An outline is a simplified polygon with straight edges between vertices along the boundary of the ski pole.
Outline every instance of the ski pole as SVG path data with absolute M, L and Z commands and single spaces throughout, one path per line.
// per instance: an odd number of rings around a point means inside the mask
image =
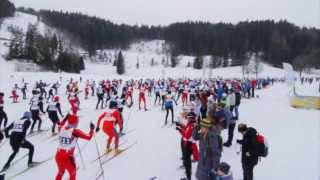
M 82 154 L 80 147 L 78 142 L 76 142 L 78 149 L 81 160 L 82 164 L 83 164 L 83 168 L 86 169 L 85 166 L 84 160 Z
M 132 111 L 134 110 L 132 109 L 130 109 L 130 111 L 128 115 L 128 117 L 126 121 L 125 128 L 123 129 L 127 130 L 128 123 L 130 119 Z
M 96 148 L 98 156 L 100 167 L 100 168 L 102 172 L 102 176 L 104 180 L 105 180 L 104 170 L 102 165 L 101 158 L 98 145 L 95 134 L 94 136 L 95 144 L 96 144 Z

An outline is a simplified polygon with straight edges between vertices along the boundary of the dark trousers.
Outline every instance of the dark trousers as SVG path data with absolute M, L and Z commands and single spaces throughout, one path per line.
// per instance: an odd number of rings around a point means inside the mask
M 29 150 L 29 155 L 28 164 L 34 162 L 32 161 L 34 152 L 34 146 L 28 141 L 24 139 L 25 140 L 22 140 L 19 144 L 13 143 L 10 142 L 11 146 L 12 146 L 13 152 L 10 156 L 7 162 L 6 162 L 5 166 L 9 167 L 12 161 L 15 157 L 17 153 L 18 153 L 20 148 L 30 149 Z M 15 140 L 9 140 L 13 142 Z
M 7 116 L 6 112 L 3 111 L 3 109 L 0 109 L 0 130 L 2 125 L 3 119 L 4 121 L 4 128 L 6 128 L 7 124 Z
M 192 166 L 191 155 L 192 157 L 192 143 L 188 141 L 186 142 L 184 142 L 181 138 L 181 142 L 182 154 L 183 164 L 185 168 L 185 170 L 186 176 L 188 180 L 191 180 Z
M 164 95 L 161 96 L 162 102 L 162 110 L 163 110 L 166 96 Z
M 207 117 L 207 106 L 201 106 L 200 111 L 201 113 L 201 117 L 202 119 Z
M 235 107 L 236 106 L 232 105 L 230 107 L 230 111 L 233 115 L 233 111 Z
M 24 101 L 26 98 L 26 89 L 22 89 L 21 91 L 22 91 Z
M 165 124 L 167 124 L 168 114 L 169 116 L 169 111 L 171 111 L 172 119 L 172 123 L 174 123 L 174 116 L 173 107 L 166 107 L 166 115 Z
M 38 130 L 42 129 L 41 128 L 42 121 L 39 115 L 39 110 L 31 110 L 33 123 L 32 122 L 31 131 L 35 130 L 34 129 L 34 127 L 37 121 L 39 121 L 38 126 Z
M 252 165 L 242 164 L 243 170 L 243 180 L 253 180 L 253 173 L 254 165 Z
M 158 93 L 156 93 L 156 97 L 154 103 L 155 105 L 158 99 L 159 104 L 161 100 L 160 94 Z
M 227 144 L 232 144 L 234 134 L 234 130 L 236 125 L 236 123 L 232 124 L 230 124 L 228 128 L 228 137 Z
M 55 131 L 56 126 L 59 121 L 59 119 L 58 115 L 56 111 L 48 111 L 48 114 L 49 118 L 51 121 L 53 123 L 51 132 L 54 133 Z
M 95 92 L 95 88 L 93 86 L 91 89 L 92 95 L 93 97 L 95 93 L 93 92 Z
M 254 98 L 255 96 L 255 88 L 252 88 L 251 96 Z
M 101 110 L 103 107 L 103 103 L 104 105 L 103 98 L 103 93 L 102 95 L 98 95 L 98 101 L 96 107 L 96 109 L 98 109 L 100 102 L 101 104 Z

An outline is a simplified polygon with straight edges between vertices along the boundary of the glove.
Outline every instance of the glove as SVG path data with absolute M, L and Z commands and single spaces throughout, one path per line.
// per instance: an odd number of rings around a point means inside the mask
M 94 130 L 95 129 L 95 125 L 92 123 L 90 123 L 90 130 Z
M 96 129 L 96 132 L 99 132 L 100 128 L 98 126 Z
M 241 144 L 241 140 L 237 139 L 236 142 L 239 144 Z

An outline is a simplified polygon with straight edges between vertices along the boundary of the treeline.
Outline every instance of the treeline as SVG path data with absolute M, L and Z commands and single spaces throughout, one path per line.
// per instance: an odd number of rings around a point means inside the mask
M 9 45 L 9 52 L 6 59 L 10 60 L 14 59 L 31 61 L 36 64 L 48 70 L 58 71 L 60 70 L 68 72 L 73 72 L 78 73 L 85 68 L 84 65 L 83 58 L 63 47 L 63 42 L 58 38 L 56 34 L 49 32 L 43 35 L 39 32 L 36 25 L 29 24 L 26 34 L 23 30 L 17 27 L 9 27 L 9 31 L 10 31 L 12 35 L 12 39 Z
M 231 58 L 236 61 L 241 62 L 253 54 L 260 54 L 265 61 L 275 65 L 279 65 L 284 61 L 292 63 L 293 60 L 298 56 L 302 54 L 308 54 L 320 47 L 320 31 L 315 29 L 300 28 L 292 24 L 285 21 L 276 22 L 267 20 L 268 21 L 263 21 L 241 22 L 235 25 L 223 23 L 214 24 L 199 22 L 176 23 L 165 28 L 164 34 L 164 39 L 174 44 L 179 53 L 191 55 L 200 54 L 209 54 L 226 58 Z
M 133 41 L 143 39 L 147 40 L 158 39 L 166 40 L 170 45 L 170 53 L 190 55 L 198 56 L 203 55 L 212 55 L 213 65 L 239 65 L 248 60 L 253 55 L 259 55 L 262 60 L 273 65 L 279 66 L 284 62 L 292 63 L 298 57 L 313 54 L 320 49 L 320 30 L 313 28 L 302 28 L 285 21 L 276 22 L 271 20 L 259 21 L 249 21 L 241 22 L 237 24 L 221 23 L 214 24 L 205 22 L 191 22 L 177 23 L 166 26 L 139 26 L 119 25 L 96 17 L 92 17 L 78 13 L 68 13 L 43 10 L 39 13 L 46 23 L 59 29 L 70 33 L 79 39 L 83 47 L 89 51 L 90 55 L 94 54 L 96 49 L 113 48 L 127 48 Z M 229 63 L 228 59 L 232 59 L 231 64 Z
M 5 17 L 12 16 L 13 16 L 15 11 L 15 7 L 14 4 L 7 0 L 0 0 L 0 19 Z
M 45 10 L 41 10 L 39 14 L 46 23 L 59 29 L 59 30 L 66 31 L 77 37 L 80 41 L 83 47 L 88 50 L 90 55 L 93 55 L 97 49 L 115 48 L 119 48 L 123 49 L 128 48 L 131 42 L 137 39 L 156 39 L 161 38 L 159 33 L 161 28 L 157 27 L 141 26 L 142 27 L 125 25 L 124 24 L 118 25 L 100 18 L 87 16 L 80 13 L 74 13 L 51 11 Z

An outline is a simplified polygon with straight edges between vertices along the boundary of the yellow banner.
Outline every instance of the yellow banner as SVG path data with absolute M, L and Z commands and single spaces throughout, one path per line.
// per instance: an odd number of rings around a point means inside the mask
M 299 108 L 315 109 L 319 109 L 320 111 L 320 97 L 306 96 L 292 96 L 290 102 L 292 107 Z

